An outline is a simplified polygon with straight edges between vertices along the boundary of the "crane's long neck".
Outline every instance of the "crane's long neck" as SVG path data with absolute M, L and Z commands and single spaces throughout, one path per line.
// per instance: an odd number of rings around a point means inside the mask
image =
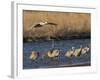
M 52 40 L 52 48 L 56 47 L 55 46 L 54 44 L 54 40 Z

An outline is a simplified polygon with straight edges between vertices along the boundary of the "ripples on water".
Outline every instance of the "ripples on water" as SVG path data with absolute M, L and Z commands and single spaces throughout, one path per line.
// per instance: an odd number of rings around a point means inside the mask
M 76 64 L 77 67 L 77 64 L 84 63 L 88 64 L 89 66 L 90 62 L 90 53 L 89 51 L 88 55 L 82 55 L 78 57 L 76 57 L 68 58 L 64 57 L 64 53 L 70 49 L 71 49 L 72 46 L 76 47 L 74 48 L 79 48 L 81 44 L 83 47 L 84 47 L 88 45 L 90 45 L 90 39 L 78 39 L 76 40 L 64 40 L 54 41 L 55 48 L 59 49 L 60 51 L 60 55 L 58 60 L 57 61 L 53 61 L 43 58 L 43 57 L 42 55 L 51 48 L 52 44 L 52 41 L 43 41 L 33 42 L 35 43 L 31 42 L 23 43 L 23 68 L 26 69 L 42 68 L 46 68 L 53 67 L 51 68 L 56 67 L 64 67 Z M 31 51 L 37 51 L 39 52 L 39 56 L 36 62 L 29 60 L 29 57 L 31 53 Z

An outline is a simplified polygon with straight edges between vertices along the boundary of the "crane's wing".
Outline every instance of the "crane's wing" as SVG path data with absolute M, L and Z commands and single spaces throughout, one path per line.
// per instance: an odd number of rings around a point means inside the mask
M 38 24 L 37 24 L 33 27 L 35 28 L 42 27 L 42 25 Z
M 37 22 L 33 23 L 29 30 L 33 30 L 32 29 L 37 27 L 41 27 L 42 26 L 38 23 L 40 22 Z
M 33 23 L 29 30 L 32 30 L 35 25 L 37 25 L 37 23 Z
M 56 26 L 58 24 L 50 22 L 49 22 L 46 24 L 55 25 Z
M 44 25 L 40 25 L 39 22 L 37 22 L 33 23 L 33 24 L 30 28 L 29 30 L 32 30 L 33 28 L 42 27 Z M 58 26 L 57 25 L 56 23 L 55 23 L 49 22 L 45 25 L 49 25 L 47 24 L 52 25 Z

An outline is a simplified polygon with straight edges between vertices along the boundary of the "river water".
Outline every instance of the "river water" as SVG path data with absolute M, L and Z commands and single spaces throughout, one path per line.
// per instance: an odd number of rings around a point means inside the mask
M 42 55 L 49 50 L 52 46 L 52 41 L 45 41 L 29 42 L 23 43 L 23 69 L 32 69 L 36 68 L 34 69 L 39 68 L 51 68 L 64 67 L 68 67 L 83 66 L 89 66 L 91 62 L 90 50 L 89 53 L 86 55 L 81 55 L 78 57 L 73 57 L 69 58 L 64 56 L 64 53 L 70 49 L 71 49 L 72 46 L 76 48 L 77 48 L 81 47 L 79 46 L 82 45 L 82 47 L 89 46 L 90 48 L 90 39 L 76 39 L 74 40 L 64 40 L 54 41 L 54 48 L 59 49 L 60 51 L 60 55 L 57 60 L 50 60 L 45 58 L 44 59 Z M 31 51 L 37 51 L 39 52 L 39 56 L 36 61 L 31 61 L 29 58 L 29 57 L 31 53 Z

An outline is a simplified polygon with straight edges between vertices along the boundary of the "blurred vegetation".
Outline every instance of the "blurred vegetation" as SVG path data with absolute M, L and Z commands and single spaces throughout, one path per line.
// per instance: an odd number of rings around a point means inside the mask
M 24 10 L 23 13 L 23 37 L 24 41 L 30 41 L 45 40 L 49 40 L 54 39 L 58 40 L 65 39 L 70 39 L 85 38 L 90 38 L 91 22 L 91 17 L 89 16 L 92 16 L 88 13 L 83 13 L 67 12 L 56 12 L 38 11 Z M 31 31 L 30 28 L 33 24 L 37 22 L 42 22 L 40 21 L 45 22 L 45 21 L 58 24 L 57 26 L 49 25 L 44 25 L 43 27 L 37 28 L 33 28 Z

